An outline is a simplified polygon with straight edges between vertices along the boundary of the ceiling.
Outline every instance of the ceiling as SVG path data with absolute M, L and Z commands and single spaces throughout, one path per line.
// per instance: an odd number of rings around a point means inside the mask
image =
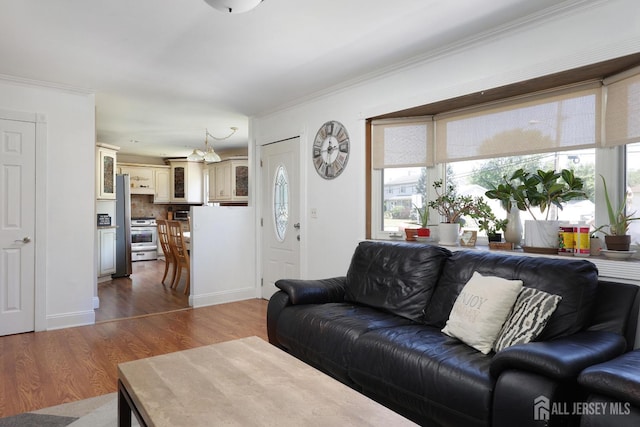
M 34 82 L 73 91 L 96 93 L 96 124 L 98 141 L 121 146 L 121 153 L 148 156 L 175 157 L 188 155 L 194 147 L 202 147 L 206 128 L 216 137 L 226 136 L 231 126 L 240 128 L 231 138 L 213 143 L 217 151 L 248 146 L 248 117 L 268 112 L 430 55 L 446 46 L 520 22 L 549 9 L 591 0 L 455 0 L 347 0 L 266 0 L 255 9 L 243 14 L 226 14 L 213 9 L 202 0 L 1 0 L 0 7 L 0 78 L 21 82 Z

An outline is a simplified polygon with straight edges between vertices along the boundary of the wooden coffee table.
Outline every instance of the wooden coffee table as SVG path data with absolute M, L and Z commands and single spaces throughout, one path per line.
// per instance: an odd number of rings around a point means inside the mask
M 257 337 L 236 340 L 120 364 L 118 368 L 119 409 L 118 420 L 119 426 L 131 426 L 132 411 L 142 426 L 210 426 L 214 425 L 245 426 L 357 426 L 393 426 L 416 425 L 401 416 Z

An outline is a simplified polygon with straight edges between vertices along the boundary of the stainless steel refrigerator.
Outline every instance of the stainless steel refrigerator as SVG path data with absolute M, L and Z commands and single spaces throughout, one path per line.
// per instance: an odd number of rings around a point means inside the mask
M 125 277 L 129 277 L 132 271 L 131 256 L 131 207 L 130 184 L 129 175 L 116 175 L 116 210 L 115 214 L 116 230 L 116 272 L 112 274 L 112 278 Z

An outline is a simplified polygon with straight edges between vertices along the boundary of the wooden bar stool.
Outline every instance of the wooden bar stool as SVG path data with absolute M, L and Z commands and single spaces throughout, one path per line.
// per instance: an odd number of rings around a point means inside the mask
M 172 251 L 171 251 L 167 220 L 157 220 L 157 225 L 158 239 L 160 243 L 165 259 L 165 269 L 163 277 L 161 281 L 163 284 L 167 276 L 170 266 L 173 266 L 173 272 L 171 280 L 171 287 L 173 287 L 175 281 L 177 270 L 177 263 L 174 255 Z
M 177 287 L 180 281 L 182 269 L 186 267 L 186 280 L 184 293 L 188 295 L 190 288 L 190 260 L 188 251 L 185 244 L 182 229 L 182 224 L 178 221 L 167 221 L 170 247 L 175 260 L 177 273 L 174 281 L 171 287 Z

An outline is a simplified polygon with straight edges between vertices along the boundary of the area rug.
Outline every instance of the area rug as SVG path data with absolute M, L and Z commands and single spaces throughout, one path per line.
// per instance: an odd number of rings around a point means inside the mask
M 0 419 L 0 427 L 79 427 L 117 427 L 117 393 L 113 393 L 79 401 L 56 406 Z M 132 426 L 138 426 L 137 420 L 133 417 L 132 422 Z

